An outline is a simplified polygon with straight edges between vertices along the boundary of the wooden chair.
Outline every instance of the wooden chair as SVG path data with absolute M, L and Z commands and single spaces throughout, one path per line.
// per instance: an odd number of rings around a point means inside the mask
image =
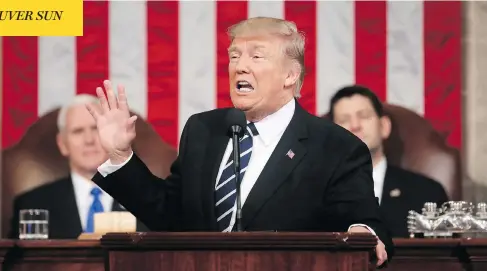
M 451 200 L 462 200 L 462 183 L 461 162 L 460 155 L 458 150 L 447 145 L 446 140 L 431 125 L 428 121 L 419 115 L 412 111 L 402 107 L 388 104 L 384 104 L 384 108 L 385 114 L 391 118 L 392 126 L 391 134 L 384 144 L 385 152 L 390 163 L 409 170 L 420 173 L 438 181 L 443 185 Z

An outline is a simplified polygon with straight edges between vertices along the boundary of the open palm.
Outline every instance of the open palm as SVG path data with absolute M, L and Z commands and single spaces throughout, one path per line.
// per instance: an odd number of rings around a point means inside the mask
M 96 91 L 100 103 L 99 107 L 90 104 L 86 107 L 94 118 L 96 122 L 101 144 L 104 149 L 108 154 L 112 162 L 123 162 L 129 157 L 132 151 L 131 148 L 131 144 L 135 137 L 136 136 L 135 127 L 136 116 L 130 116 L 129 108 L 127 102 L 125 91 L 123 86 L 118 86 L 118 98 L 115 94 L 110 81 L 106 80 L 104 84 L 106 95 L 102 88 L 98 87 Z

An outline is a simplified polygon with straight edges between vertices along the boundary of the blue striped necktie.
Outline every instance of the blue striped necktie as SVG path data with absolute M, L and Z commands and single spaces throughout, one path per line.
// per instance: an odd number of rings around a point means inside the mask
M 215 190 L 216 214 L 218 226 L 220 231 L 227 232 L 231 231 L 232 227 L 230 225 L 233 214 L 236 210 L 236 184 L 237 184 L 234 172 L 233 161 L 233 152 L 232 152 L 226 164 L 219 180 L 217 183 Z M 252 152 L 253 140 L 252 136 L 258 135 L 258 131 L 253 123 L 249 123 L 244 136 L 240 140 L 240 169 L 241 174 L 240 175 L 241 181 L 244 177 Z
M 104 210 L 103 206 L 100 199 L 100 196 L 102 192 L 100 188 L 96 187 L 95 187 L 91 190 L 91 194 L 93 195 L 93 201 L 88 213 L 86 229 L 85 232 L 90 233 L 94 232 L 94 214 L 99 212 L 103 212 Z

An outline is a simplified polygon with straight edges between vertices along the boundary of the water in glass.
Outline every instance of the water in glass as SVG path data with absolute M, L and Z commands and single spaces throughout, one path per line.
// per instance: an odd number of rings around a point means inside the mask
M 48 239 L 49 233 L 49 229 L 48 225 L 49 219 L 49 214 L 47 210 L 37 209 L 30 209 L 26 210 L 20 210 L 19 217 L 19 239 L 29 240 L 42 239 Z

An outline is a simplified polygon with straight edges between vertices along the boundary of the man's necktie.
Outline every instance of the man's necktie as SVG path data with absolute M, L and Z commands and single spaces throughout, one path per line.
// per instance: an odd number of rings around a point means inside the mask
M 236 184 L 237 184 L 234 172 L 233 161 L 233 151 L 225 165 L 220 178 L 216 186 L 215 192 L 216 212 L 217 221 L 219 229 L 224 232 L 228 232 L 231 231 L 230 223 L 232 216 L 236 209 Z M 249 123 L 246 130 L 245 134 L 240 141 L 240 182 L 243 178 L 250 160 L 251 154 L 252 152 L 253 140 L 252 136 L 258 135 L 258 131 L 253 123 Z
M 94 187 L 91 191 L 92 196 L 93 194 L 93 201 L 90 207 L 88 214 L 86 228 L 85 232 L 90 233 L 94 232 L 94 217 L 95 213 L 102 212 L 104 211 L 103 206 L 100 200 L 100 196 L 102 192 L 100 188 L 96 187 Z

